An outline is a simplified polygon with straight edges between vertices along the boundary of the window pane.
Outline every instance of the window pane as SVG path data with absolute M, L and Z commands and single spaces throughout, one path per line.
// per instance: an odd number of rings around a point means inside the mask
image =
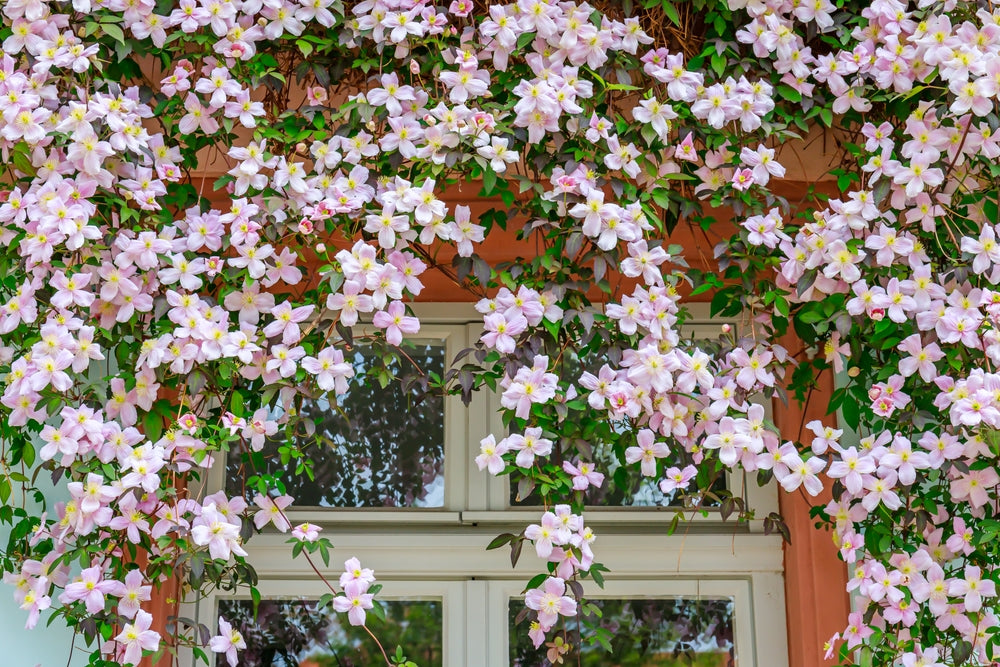
M 733 639 L 733 602 L 732 598 L 714 599 L 664 598 L 660 599 L 587 599 L 586 603 L 596 605 L 601 611 L 601 618 L 593 614 L 584 619 L 583 637 L 595 637 L 595 628 L 605 629 L 612 647 L 611 654 L 598 644 L 583 644 L 580 648 L 580 664 L 589 667 L 737 667 Z M 529 617 L 516 625 L 517 616 L 526 608 L 520 599 L 512 599 L 509 607 L 510 657 L 511 667 L 547 667 L 552 664 L 546 656 L 557 636 L 561 636 L 574 646 L 579 644 L 578 635 L 581 631 L 580 618 L 569 618 L 546 638 L 548 642 L 536 650 L 527 635 Z M 564 664 L 577 664 L 577 656 L 567 654 Z
M 368 633 L 361 627 L 350 626 L 346 614 L 336 614 L 330 606 L 317 613 L 315 601 L 264 599 L 259 605 L 257 619 L 253 617 L 252 601 L 246 600 L 220 600 L 218 613 L 242 633 L 248 648 L 239 652 L 239 667 L 367 667 L 383 663 L 380 651 Z M 385 609 L 386 623 L 382 622 L 369 613 L 368 624 L 388 651 L 402 645 L 408 658 L 423 667 L 440 667 L 442 663 L 442 603 L 438 601 L 375 601 Z M 216 667 L 228 667 L 225 656 L 220 654 L 216 659 Z
M 597 471 L 605 474 L 605 481 L 601 488 L 590 487 L 584 492 L 585 504 L 597 507 L 632 507 L 689 506 L 717 507 L 718 503 L 710 498 L 704 501 L 691 496 L 697 487 L 694 481 L 686 491 L 688 498 L 681 498 L 682 492 L 663 493 L 658 486 L 663 477 L 646 477 L 642 475 L 638 465 L 625 465 L 625 451 L 627 447 L 620 438 L 621 433 L 634 427 L 624 419 L 617 421 L 610 418 L 607 410 L 588 412 L 572 411 L 569 418 L 562 422 L 563 435 L 576 451 L 563 453 L 564 458 L 593 462 Z M 577 382 L 584 371 L 598 376 L 603 365 L 613 365 L 607 355 L 594 352 L 582 356 L 576 351 L 568 350 L 563 353 L 563 362 L 558 368 L 563 380 Z M 657 436 L 659 440 L 664 440 L 670 448 L 670 454 L 659 461 L 660 471 L 673 466 L 683 468 L 694 460 L 677 441 Z M 521 499 L 517 484 L 511 484 L 509 501 L 512 506 L 539 506 L 545 504 L 536 489 Z M 720 491 L 726 487 L 725 475 L 721 472 L 709 488 Z M 563 441 L 555 437 L 552 460 L 558 460 L 557 452 Z
M 297 506 L 350 507 L 442 507 L 444 503 L 444 405 L 442 397 L 425 392 L 412 382 L 418 375 L 414 362 L 424 373 L 433 372 L 443 376 L 445 365 L 445 347 L 441 342 L 413 344 L 405 350 L 414 363 L 391 359 L 387 365 L 371 348 L 358 346 L 344 356 L 354 364 L 356 377 L 373 368 L 383 368 L 395 378 L 383 389 L 377 381 L 352 382 L 347 393 L 337 397 L 332 395 L 303 400 L 299 412 L 315 424 L 314 434 L 297 433 L 290 436 L 313 462 L 314 482 L 303 473 L 296 474 L 297 459 L 293 458 L 283 465 L 279 457 L 279 449 L 288 437 L 283 430 L 267 442 L 257 462 L 264 468 L 250 467 L 245 456 L 231 455 L 228 468 L 227 491 L 232 494 L 243 494 L 243 479 L 257 472 L 279 475 Z M 245 494 L 252 497 L 256 491 L 248 488 Z
M 719 503 L 711 497 L 703 498 L 694 494 L 696 487 L 695 482 L 684 492 L 687 497 L 683 498 L 678 490 L 663 494 L 659 486 L 662 477 L 647 477 L 642 475 L 638 465 L 623 465 L 611 443 L 597 442 L 592 445 L 592 455 L 587 459 L 595 464 L 596 469 L 606 476 L 601 488 L 590 487 L 584 492 L 585 504 L 595 507 L 666 507 L 699 506 L 709 508 L 719 507 Z M 519 497 L 517 484 L 511 484 L 509 504 L 519 507 L 533 507 L 545 504 L 537 489 L 523 499 Z M 684 467 L 688 462 L 672 455 L 663 459 L 665 467 L 673 466 Z M 726 477 L 721 472 L 709 488 L 714 491 L 726 489 Z

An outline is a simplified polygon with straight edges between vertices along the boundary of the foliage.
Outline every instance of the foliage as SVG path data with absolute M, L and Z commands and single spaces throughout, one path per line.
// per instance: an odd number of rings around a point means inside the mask
M 0 362 L 6 375 L 0 431 L 0 519 L 12 529 L 1 565 L 32 628 L 44 612 L 75 627 L 93 649 L 91 665 L 136 664 L 143 655 L 189 645 L 205 660 L 212 651 L 234 666 L 247 641 L 224 617 L 215 631 L 177 618 L 167 644 L 141 605 L 162 582 L 178 578 L 191 598 L 218 589 L 260 595 L 243 544 L 265 526 L 291 533 L 291 554 L 308 559 L 329 591 L 321 600 L 370 635 L 388 665 L 408 662 L 401 649 L 391 657 L 365 623 L 380 612 L 374 574 L 351 558 L 337 586 L 323 577 L 312 559 L 328 561 L 331 542 L 310 525 L 290 526 L 291 491 L 322 464 L 296 442 L 328 432 L 303 405 L 337 403 L 350 423 L 366 413 L 350 399 L 393 383 L 414 406 L 483 389 L 500 392 L 507 432 L 483 440 L 479 468 L 510 476 L 519 496 L 540 498 L 546 509 L 539 523 L 493 540 L 516 560 L 527 542 L 543 562 L 525 588 L 530 640 L 537 648 L 587 609 L 581 579 L 604 580 L 582 512 L 591 489 L 614 486 L 623 498 L 633 493 L 634 470 L 660 487 L 663 502 L 747 520 L 753 511 L 718 482 L 732 468 L 815 496 L 828 484 L 836 499 L 814 513 L 832 527 L 860 603 L 841 636 L 840 660 L 882 665 L 987 664 L 995 657 L 1000 405 L 1000 336 L 997 97 L 1000 92 L 1000 10 L 970 2 L 663 0 L 605 6 L 537 0 L 487 6 L 456 0 L 446 7 L 408 0 L 139 0 L 9 0 L 3 4 L 0 122 L 4 193 L 0 209 Z M 421 327 L 406 307 L 438 273 L 479 303 L 485 331 L 478 344 L 438 371 L 420 364 L 400 345 Z M 829 405 L 830 421 L 781 435 L 755 397 L 808 400 L 819 374 L 833 369 L 847 376 Z M 793 194 L 778 186 L 807 134 L 838 146 L 831 185 Z M 742 320 L 709 342 L 684 334 L 691 298 L 711 298 L 713 313 Z M 227 490 L 200 497 L 206 471 L 231 457 L 249 464 Z M 72 498 L 49 508 L 37 481 L 44 473 Z M 277 447 L 278 467 L 261 453 L 280 431 L 297 437 Z M 490 263 L 490 243 L 513 248 L 514 260 Z M 854 443 L 831 423 L 837 410 L 859 439 Z M 774 514 L 764 524 L 787 536 L 787 526 Z M 447 204 L 446 193 L 461 193 L 472 206 Z M 696 240 L 686 249 L 672 243 L 683 230 Z

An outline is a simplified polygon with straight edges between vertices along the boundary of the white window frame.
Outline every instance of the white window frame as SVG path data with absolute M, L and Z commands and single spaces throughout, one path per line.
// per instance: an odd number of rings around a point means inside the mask
M 294 523 L 305 521 L 314 522 L 356 522 L 388 523 L 401 522 L 456 523 L 460 521 L 460 511 L 467 506 L 466 501 L 471 477 L 462 459 L 463 439 L 476 436 L 470 430 L 472 410 L 464 409 L 459 396 L 445 396 L 444 403 L 444 502 L 441 507 L 411 507 L 389 508 L 368 507 L 356 508 L 333 508 L 313 507 L 297 509 L 288 512 L 289 519 Z M 469 325 L 459 321 L 451 322 L 442 315 L 431 318 L 432 324 L 421 323 L 420 333 L 410 338 L 417 341 L 443 342 L 444 346 L 445 364 L 449 365 L 459 351 L 472 344 L 469 339 Z M 225 466 L 217 465 L 209 472 L 206 489 L 219 489 L 225 486 Z M 483 410 L 482 406 L 474 409 Z
M 474 462 L 482 437 L 503 432 L 498 395 L 479 390 L 467 409 L 455 395 L 445 398 L 445 499 L 443 508 L 308 508 L 289 512 L 290 521 L 320 524 L 335 547 L 324 575 L 335 582 L 345 559 L 356 555 L 384 584 L 380 599 L 441 599 L 443 604 L 443 654 L 445 667 L 501 667 L 508 664 L 508 599 L 520 594 L 526 580 L 546 567 L 527 543 L 516 567 L 511 569 L 507 548 L 486 552 L 485 547 L 499 532 L 520 532 L 526 524 L 538 521 L 541 509 L 509 508 L 509 480 L 480 472 Z M 666 527 L 678 507 L 587 508 L 584 519 L 595 529 L 597 560 L 610 568 L 603 591 L 586 582 L 587 594 L 607 598 L 623 597 L 730 596 L 735 600 L 734 636 L 738 667 L 788 667 L 781 536 L 763 534 L 763 517 L 778 508 L 775 485 L 762 489 L 743 475 L 728 475 L 729 488 L 756 512 L 755 520 L 739 524 L 711 512 L 705 517 L 688 509 L 675 535 L 666 535 Z M 259 589 L 265 598 L 318 598 L 325 590 L 303 557 L 292 559 L 287 535 L 268 529 L 248 542 L 249 559 L 260 577 Z M 472 346 L 482 333 L 482 318 L 469 303 L 413 304 L 422 324 L 418 339 L 443 340 L 449 365 L 459 350 Z M 179 614 L 216 628 L 218 600 L 235 597 L 219 591 L 193 604 L 183 604 Z M 722 323 L 709 317 L 708 308 L 694 307 L 686 327 L 715 335 Z M 208 479 L 208 489 L 223 488 L 224 472 L 218 465 Z M 179 664 L 194 665 L 190 656 Z

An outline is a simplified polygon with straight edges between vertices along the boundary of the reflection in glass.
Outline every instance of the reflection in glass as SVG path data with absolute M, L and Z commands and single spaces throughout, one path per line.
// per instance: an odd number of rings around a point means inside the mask
M 605 474 L 605 483 L 599 488 L 591 486 L 584 493 L 585 505 L 597 507 L 677 507 L 697 505 L 698 501 L 692 498 L 693 485 L 687 492 L 688 498 L 681 500 L 681 491 L 663 492 L 658 485 L 661 478 L 644 477 L 637 465 L 623 465 L 612 444 L 604 440 L 592 444 L 592 457 L 587 460 L 594 462 L 597 470 Z M 535 491 L 523 499 L 518 497 L 518 487 L 511 484 L 510 501 L 511 506 L 540 506 L 544 504 L 541 496 Z M 725 475 L 719 475 L 710 488 L 715 492 L 726 488 Z M 718 507 L 719 503 L 711 498 L 703 498 L 700 506 L 708 508 Z M 664 459 L 664 467 L 675 465 L 682 467 L 684 462 L 668 457 Z
M 362 382 L 352 382 L 347 393 L 337 397 L 333 405 L 329 402 L 333 395 L 303 399 L 298 411 L 315 425 L 315 435 L 295 434 L 294 441 L 313 462 L 314 482 L 304 474 L 295 474 L 296 458 L 283 465 L 277 451 L 286 435 L 283 430 L 267 442 L 263 451 L 263 474 L 280 474 L 288 495 L 294 496 L 297 506 L 348 507 L 442 507 L 444 503 L 444 405 L 442 397 L 424 391 L 414 382 L 420 375 L 414 364 L 425 374 L 431 372 L 444 375 L 445 349 L 442 343 L 418 343 L 405 349 L 413 362 L 390 357 L 386 362 L 370 348 L 358 345 L 344 356 L 353 363 L 357 378 L 374 369 L 383 369 L 395 377 L 384 389 L 372 377 Z M 236 495 L 243 493 L 243 480 L 256 472 L 240 456 L 231 453 L 227 473 L 227 492 Z M 247 488 L 246 495 L 252 497 L 256 491 Z
M 569 618 L 549 634 L 546 642 L 553 643 L 560 634 L 574 645 L 579 645 L 579 632 L 586 638 L 605 631 L 612 647 L 610 654 L 599 643 L 580 645 L 579 663 L 575 654 L 564 656 L 564 664 L 581 665 L 588 667 L 736 667 L 733 627 L 734 603 L 731 598 L 713 599 L 663 598 L 659 599 L 585 599 L 586 603 L 596 605 L 601 611 L 601 617 L 591 614 L 585 618 L 582 631 L 579 617 Z M 510 667 L 547 667 L 553 664 L 546 656 L 550 646 L 544 644 L 536 650 L 527 635 L 528 619 L 516 624 L 517 617 L 525 608 L 522 601 L 512 599 L 509 607 Z
M 560 438 L 554 438 L 553 460 L 559 460 L 557 449 L 569 442 L 576 451 L 562 453 L 571 461 L 582 460 L 594 463 L 597 470 L 605 475 L 605 483 L 599 488 L 591 486 L 583 493 L 586 505 L 597 507 L 675 507 L 686 506 L 717 507 L 719 503 L 710 498 L 694 497 L 696 486 L 693 482 L 689 490 L 663 493 L 658 486 L 663 477 L 644 477 L 637 465 L 625 465 L 625 452 L 627 445 L 621 435 L 627 431 L 634 430 L 634 424 L 609 419 L 607 411 L 585 411 L 573 410 L 560 424 Z M 592 350 L 582 355 L 579 350 L 564 350 L 556 370 L 563 381 L 576 383 L 585 371 L 599 376 L 601 367 L 611 363 L 607 354 Z M 693 460 L 677 442 L 667 439 L 672 453 L 659 461 L 660 471 L 672 466 L 683 468 Z M 546 504 L 537 489 L 520 498 L 518 484 L 511 484 L 509 503 L 513 506 L 540 506 Z M 726 488 L 725 476 L 720 474 L 710 487 L 714 492 Z
M 265 600 L 260 603 L 255 621 L 251 600 L 219 600 L 219 614 L 243 634 L 248 648 L 239 652 L 238 667 L 367 667 L 384 663 L 379 649 L 364 628 L 351 626 L 345 614 L 338 614 L 329 606 L 318 612 L 314 601 L 298 600 Z M 442 605 L 440 601 L 375 601 L 385 609 L 386 622 L 382 622 L 369 612 L 368 624 L 387 650 L 402 645 L 408 658 L 422 667 L 440 667 L 442 663 Z M 216 667 L 228 667 L 225 656 L 220 654 L 216 659 Z

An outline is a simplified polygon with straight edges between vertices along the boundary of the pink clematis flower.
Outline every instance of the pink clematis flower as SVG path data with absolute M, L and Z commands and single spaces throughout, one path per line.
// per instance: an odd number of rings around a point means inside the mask
M 585 490 L 590 486 L 601 487 L 605 478 L 604 474 L 596 471 L 593 464 L 588 462 L 579 462 L 575 465 L 568 461 L 563 461 L 563 470 L 571 476 L 573 488 L 580 491 Z
M 260 530 L 269 523 L 273 523 L 276 529 L 283 533 L 290 529 L 290 523 L 283 512 L 294 500 L 291 496 L 285 495 L 273 498 L 259 494 L 255 494 L 254 503 L 261 509 L 255 513 L 253 520 L 256 527 Z
M 246 649 L 247 645 L 245 639 L 239 631 L 232 627 L 232 625 L 220 616 L 219 619 L 219 635 L 212 637 L 209 641 L 209 647 L 213 652 L 225 654 L 228 664 L 232 667 L 236 667 L 238 659 L 237 652 L 240 650 Z
M 550 577 L 545 580 L 541 588 L 530 589 L 525 595 L 525 606 L 538 612 L 538 621 L 543 629 L 551 628 L 558 620 L 558 616 L 576 616 L 577 604 L 573 598 L 565 595 L 566 589 L 565 581 L 556 577 Z
M 398 345 L 402 344 L 403 334 L 414 334 L 419 332 L 420 325 L 417 318 L 405 315 L 405 305 L 399 301 L 392 301 L 386 310 L 376 312 L 373 318 L 373 324 L 377 327 L 386 331 L 386 340 L 392 345 Z
M 137 664 L 142 657 L 144 651 L 156 651 L 160 644 L 160 635 L 155 631 L 149 629 L 153 619 L 152 615 L 144 611 L 139 610 L 133 623 L 126 624 L 120 634 L 115 637 L 115 641 L 124 646 L 124 663 Z
M 78 578 L 66 586 L 64 593 L 58 598 L 65 604 L 76 601 L 84 601 L 88 613 L 95 614 L 104 610 L 106 595 L 113 595 L 118 589 L 118 582 L 103 579 L 103 572 L 100 566 L 93 566 L 82 571 Z
M 360 579 L 356 579 L 347 582 L 344 586 L 344 595 L 335 597 L 333 601 L 333 606 L 336 611 L 342 613 L 347 612 L 349 621 L 352 626 L 364 626 L 366 619 L 366 610 L 374 608 L 373 594 L 366 593 L 370 585 L 365 581 Z

